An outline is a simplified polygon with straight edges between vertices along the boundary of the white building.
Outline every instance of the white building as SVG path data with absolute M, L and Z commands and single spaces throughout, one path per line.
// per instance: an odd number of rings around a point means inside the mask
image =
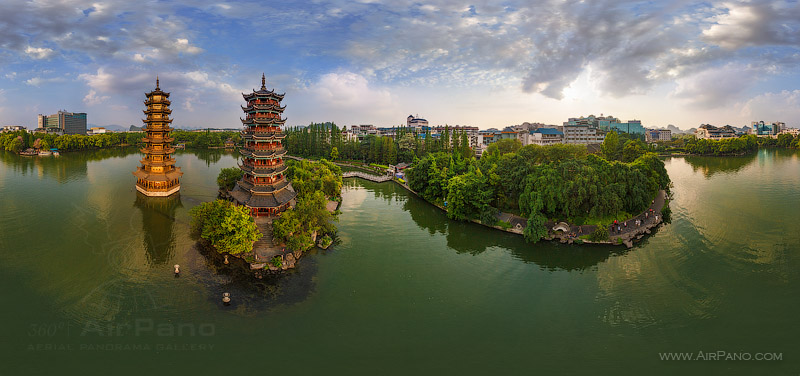
M 409 115 L 407 118 L 407 126 L 409 127 L 416 128 L 420 128 L 424 126 L 428 126 L 429 124 L 427 120 L 419 117 L 419 115 L 413 116 L 415 115 Z
M 726 138 L 733 138 L 737 137 L 736 131 L 729 125 L 722 127 L 718 127 L 708 124 L 702 124 L 695 132 L 695 136 L 699 139 L 705 139 L 718 140 Z
M 563 134 L 563 143 L 568 144 L 598 144 L 603 142 L 605 137 L 604 133 L 596 128 L 591 127 L 587 125 L 562 125 L 560 130 Z
M 545 146 L 554 144 L 563 143 L 564 139 L 564 133 L 554 128 L 535 128 L 537 129 L 526 131 L 522 131 L 518 133 L 518 138 L 523 146 L 532 145 L 536 145 Z
M 672 136 L 671 135 L 672 131 L 668 129 L 648 129 L 645 133 L 646 142 L 652 142 L 671 141 Z

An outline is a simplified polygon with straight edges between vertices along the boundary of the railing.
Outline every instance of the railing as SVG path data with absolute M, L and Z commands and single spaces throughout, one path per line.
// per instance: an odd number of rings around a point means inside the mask
M 391 176 L 385 175 L 381 176 L 368 174 L 361 172 L 355 171 L 343 172 L 343 178 L 352 177 L 356 177 L 375 182 L 385 182 L 393 179 Z

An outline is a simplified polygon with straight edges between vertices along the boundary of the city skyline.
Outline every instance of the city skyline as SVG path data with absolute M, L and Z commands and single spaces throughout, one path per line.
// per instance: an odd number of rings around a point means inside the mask
M 13 0 L 0 3 L 0 123 L 35 127 L 36 115 L 64 110 L 89 113 L 89 123 L 99 125 L 141 125 L 141 98 L 158 74 L 164 89 L 173 92 L 176 127 L 239 127 L 241 95 L 260 86 L 261 72 L 267 73 L 267 87 L 287 95 L 285 115 L 290 126 L 330 120 L 340 125 L 363 124 L 386 126 L 402 124 L 408 114 L 420 114 L 434 125 L 447 123 L 494 129 L 530 121 L 559 125 L 570 117 L 609 114 L 624 120 L 639 119 L 645 126 L 660 128 L 672 124 L 684 130 L 706 124 L 745 126 L 754 120 L 781 121 L 794 128 L 800 123 L 800 91 L 798 23 L 800 8 L 796 2 L 735 2 L 643 4 L 634 1 L 542 2 L 439 1 L 426 3 L 380 0 L 300 2 L 272 5 L 253 2 L 169 1 L 144 6 L 118 1 L 70 1 L 46 3 Z

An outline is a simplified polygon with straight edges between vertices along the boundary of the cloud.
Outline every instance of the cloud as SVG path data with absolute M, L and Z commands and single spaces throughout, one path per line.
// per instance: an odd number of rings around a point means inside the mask
M 44 78 L 40 77 L 36 76 L 38 77 L 33 77 L 25 81 L 26 85 L 38 87 L 42 85 L 43 84 L 51 83 L 64 82 L 65 80 L 66 79 L 60 77 Z
M 800 117 L 800 90 L 795 90 L 791 91 L 786 90 L 779 92 L 770 92 L 759 95 L 749 99 L 742 108 L 741 113 L 742 117 L 748 118 L 752 121 L 763 120 L 770 122 L 777 121 L 781 121 L 793 126 L 797 126 L 797 121 Z
M 376 89 L 370 87 L 366 78 L 361 75 L 350 72 L 344 72 L 342 73 L 329 73 L 322 76 L 318 82 L 308 89 L 309 94 L 313 95 L 321 104 L 329 108 L 352 109 L 378 109 L 386 107 L 390 105 L 392 101 L 391 93 L 388 90 Z
M 750 46 L 777 45 L 788 45 L 797 46 L 800 42 L 800 6 L 797 2 L 775 1 L 761 1 L 743 2 L 726 2 L 719 5 L 721 13 L 711 18 L 712 25 L 701 32 L 703 37 L 707 41 L 727 49 L 737 49 Z
M 111 97 L 107 96 L 98 96 L 96 91 L 94 90 L 90 90 L 87 95 L 83 98 L 83 102 L 91 106 L 102 103 L 109 99 Z
M 741 95 L 749 89 L 758 81 L 761 74 L 760 70 L 751 66 L 745 66 L 734 64 L 729 64 L 721 67 L 712 68 L 684 78 L 678 79 L 676 88 L 672 96 L 683 100 L 690 108 L 699 109 L 717 108 L 741 99 Z
M 49 48 L 37 47 L 28 46 L 24 52 L 32 58 L 37 59 L 47 59 L 51 57 L 55 54 L 54 50 Z

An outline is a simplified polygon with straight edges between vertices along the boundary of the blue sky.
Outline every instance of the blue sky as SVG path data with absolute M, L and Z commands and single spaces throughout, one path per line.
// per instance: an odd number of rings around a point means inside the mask
M 136 1 L 3 0 L 0 4 L 0 124 L 35 126 L 37 113 L 53 113 L 60 109 L 87 113 L 91 124 L 141 125 L 144 93 L 152 89 L 157 74 L 164 90 L 172 92 L 175 127 L 240 127 L 242 94 L 260 85 L 261 72 L 266 73 L 269 87 L 285 93 L 289 126 L 332 120 L 341 125 L 359 124 L 394 125 L 403 123 L 407 114 L 419 114 L 434 124 L 459 124 L 490 128 L 529 122 L 559 124 L 569 117 L 603 113 L 626 119 L 641 119 L 646 126 L 661 127 L 671 124 L 686 129 L 705 123 L 743 126 L 754 120 L 781 121 L 800 127 L 800 4 L 796 1 L 734 1 L 712 2 L 595 0 L 521 1 L 466 1 L 448 0 L 425 2 L 402 0 L 227 1 L 219 0 Z

